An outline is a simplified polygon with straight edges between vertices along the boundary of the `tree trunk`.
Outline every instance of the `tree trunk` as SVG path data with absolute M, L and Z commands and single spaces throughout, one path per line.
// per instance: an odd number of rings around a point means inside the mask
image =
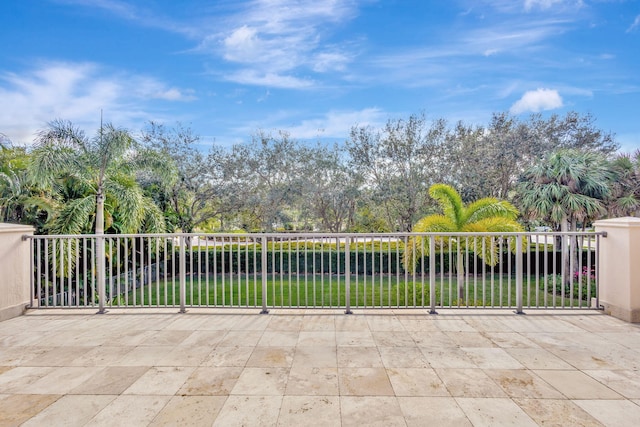
M 100 235 L 104 234 L 104 198 L 103 189 L 99 187 L 96 197 L 96 213 L 95 234 Z
M 457 274 L 458 294 L 458 305 L 462 305 L 461 304 L 464 298 L 464 276 L 465 272 L 464 265 L 464 255 L 460 246 L 458 243 L 457 255 L 456 270 Z

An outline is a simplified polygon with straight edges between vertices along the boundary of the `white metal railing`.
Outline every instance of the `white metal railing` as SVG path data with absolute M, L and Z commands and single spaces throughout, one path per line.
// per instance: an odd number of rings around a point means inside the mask
M 187 307 L 250 307 L 266 312 L 271 308 L 343 308 L 348 314 L 354 308 L 427 308 L 434 314 L 438 308 L 513 308 L 519 314 L 526 308 L 598 308 L 598 256 L 600 233 L 537 233 L 403 233 L 357 234 L 290 233 L 284 234 L 172 234 L 31 236 L 33 272 L 32 307 L 97 307 L 101 313 L 108 307 L 176 307 L 183 313 Z

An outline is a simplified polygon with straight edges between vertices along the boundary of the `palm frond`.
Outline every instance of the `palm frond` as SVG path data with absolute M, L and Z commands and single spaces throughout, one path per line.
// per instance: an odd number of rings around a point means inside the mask
M 86 228 L 92 224 L 91 218 L 95 211 L 96 207 L 95 200 L 95 196 L 92 195 L 72 200 L 67 203 L 57 214 L 53 219 L 49 228 L 55 234 L 81 234 L 89 230 Z
M 450 218 L 454 221 L 458 228 L 461 227 L 464 220 L 464 205 L 461 197 L 457 191 L 451 186 L 444 184 L 434 184 L 429 189 L 429 195 L 437 201 L 443 210 L 444 215 Z

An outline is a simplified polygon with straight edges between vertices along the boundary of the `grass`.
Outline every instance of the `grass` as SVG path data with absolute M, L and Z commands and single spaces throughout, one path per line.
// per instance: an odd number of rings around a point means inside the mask
M 268 274 L 267 279 L 267 307 L 346 307 L 346 279 L 344 275 L 277 275 Z M 430 307 L 430 286 L 428 277 L 413 279 L 397 275 L 353 276 L 349 277 L 350 307 Z M 186 306 L 262 307 L 262 275 L 228 275 L 186 277 Z M 466 276 L 463 299 L 458 298 L 456 277 L 437 277 L 435 284 L 436 307 L 516 307 L 516 283 L 513 277 L 506 275 L 494 275 L 492 285 L 490 276 Z M 115 306 L 180 306 L 180 286 L 178 278 L 162 279 L 115 298 L 111 303 Z M 568 291 L 563 301 L 560 295 L 554 295 L 552 283 L 548 283 L 545 289 L 543 280 L 531 276 L 523 279 L 523 307 L 534 307 L 587 306 L 587 300 L 569 299 Z M 586 297 L 586 291 L 580 294 Z

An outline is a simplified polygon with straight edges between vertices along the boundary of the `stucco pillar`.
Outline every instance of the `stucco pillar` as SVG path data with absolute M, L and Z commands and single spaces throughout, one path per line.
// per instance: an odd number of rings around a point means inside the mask
M 600 239 L 599 267 L 599 302 L 604 308 L 605 312 L 613 316 L 629 322 L 640 322 L 640 218 L 629 217 L 597 221 L 594 228 L 598 232 L 607 232 L 607 237 Z
M 33 235 L 34 229 L 30 226 L 0 223 L 0 321 L 21 315 L 31 301 L 31 273 L 30 265 L 31 253 L 29 240 L 23 240 L 23 235 Z

